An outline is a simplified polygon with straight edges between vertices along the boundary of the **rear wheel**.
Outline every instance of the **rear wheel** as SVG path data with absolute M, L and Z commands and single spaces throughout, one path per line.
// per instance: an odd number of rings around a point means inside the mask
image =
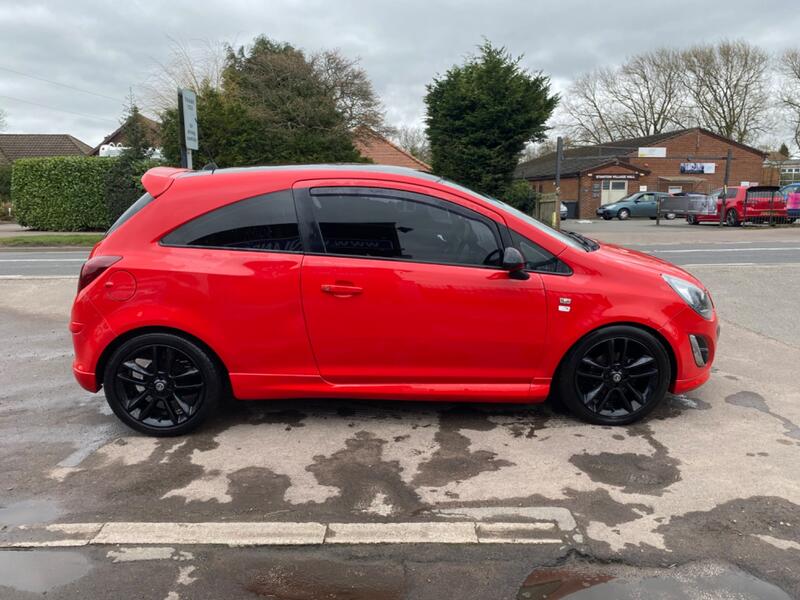
M 676 218 L 676 214 L 674 213 L 667 213 L 665 218 L 668 220 L 673 220 Z
M 740 225 L 740 223 L 737 211 L 734 209 L 729 209 L 725 216 L 726 224 L 732 227 L 736 227 Z
M 611 326 L 592 333 L 582 340 L 572 349 L 560 371 L 559 390 L 561 398 L 568 408 L 578 417 L 593 424 L 608 425 L 622 425 L 632 423 L 646 416 L 662 402 L 668 389 L 671 374 L 669 357 L 661 342 L 648 332 L 631 326 Z
M 627 220 L 630 216 L 630 211 L 627 209 L 623 208 L 618 211 L 617 215 L 619 219 L 620 220 Z
M 220 398 L 223 387 L 221 370 L 205 350 L 189 340 L 172 334 L 152 333 L 139 336 L 127 341 L 114 351 L 107 364 L 104 376 L 104 388 L 107 400 L 112 410 L 126 425 L 139 432 L 154 436 L 173 436 L 185 434 L 197 428 L 215 408 Z

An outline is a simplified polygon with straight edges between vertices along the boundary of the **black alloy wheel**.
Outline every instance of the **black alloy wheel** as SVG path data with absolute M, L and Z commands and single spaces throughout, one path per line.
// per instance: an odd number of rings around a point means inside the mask
M 655 408 L 665 397 L 670 379 L 670 367 L 669 358 L 662 344 L 651 334 L 638 328 L 627 326 L 612 326 L 590 334 L 573 349 L 562 369 L 559 384 L 562 398 L 567 406 L 578 416 L 592 423 L 605 425 L 626 424 L 639 420 Z
M 725 219 L 728 226 L 735 227 L 740 225 L 737 211 L 734 209 L 730 209 L 726 214 Z
M 106 367 L 104 382 L 106 397 L 114 413 L 130 427 L 140 432 L 156 436 L 172 436 L 187 433 L 199 426 L 218 402 L 221 386 L 220 370 L 206 352 L 191 341 L 172 334 L 145 334 L 123 343 L 113 354 Z

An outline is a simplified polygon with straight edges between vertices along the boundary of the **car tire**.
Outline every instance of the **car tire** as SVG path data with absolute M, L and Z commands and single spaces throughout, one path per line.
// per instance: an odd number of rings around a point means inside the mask
M 651 333 L 633 326 L 620 325 L 606 327 L 589 334 L 577 343 L 566 356 L 559 370 L 558 389 L 559 397 L 575 416 L 590 423 L 600 425 L 626 425 L 642 419 L 653 411 L 663 400 L 671 381 L 671 365 L 669 355 L 661 342 Z
M 675 220 L 677 215 L 674 213 L 667 213 L 665 217 L 668 220 Z
M 618 211 L 617 216 L 619 220 L 626 220 L 631 217 L 630 216 L 630 211 L 627 209 L 623 208 Z
M 741 225 L 738 215 L 737 211 L 734 209 L 729 209 L 725 215 L 725 221 L 727 225 L 733 227 L 737 227 Z
M 613 217 L 609 214 L 605 213 L 602 216 L 603 220 L 609 221 L 607 220 L 612 220 Z
M 687 223 L 691 225 L 699 225 L 699 221 L 697 219 L 694 215 L 688 215 L 686 218 Z
M 128 427 L 150 436 L 163 437 L 184 435 L 196 429 L 215 411 L 225 391 L 223 370 L 204 348 L 181 336 L 165 333 L 150 333 L 137 336 L 122 343 L 112 354 L 106 364 L 102 381 L 107 401 L 112 410 Z

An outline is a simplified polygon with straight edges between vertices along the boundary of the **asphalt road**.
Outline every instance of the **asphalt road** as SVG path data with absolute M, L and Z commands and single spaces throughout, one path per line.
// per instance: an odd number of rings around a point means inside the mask
M 676 244 L 672 243 L 648 244 L 628 244 L 627 247 L 649 253 L 679 265 L 761 265 L 800 264 L 800 234 L 797 241 L 783 241 L 779 242 L 757 241 Z M 0 251 L 0 277 L 61 276 L 77 276 L 81 265 L 88 255 L 88 251 L 27 250 L 23 251 Z

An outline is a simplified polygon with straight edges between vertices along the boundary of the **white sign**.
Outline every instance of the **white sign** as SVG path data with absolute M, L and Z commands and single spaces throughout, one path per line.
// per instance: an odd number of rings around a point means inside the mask
M 670 194 L 674 194 L 682 192 L 682 186 L 669 186 L 668 189 L 668 193 Z
M 716 171 L 716 163 L 703 163 L 693 162 L 691 163 L 681 163 L 680 168 L 680 174 L 714 174 Z
M 187 149 L 194 150 L 198 150 L 199 146 L 199 141 L 197 123 L 197 117 L 196 94 L 192 91 L 184 88 L 181 92 L 185 144 Z
M 648 188 L 648 186 L 646 185 L 640 185 L 639 188 L 639 192 L 646 192 Z
M 667 150 L 666 147 L 640 147 L 638 150 L 638 157 L 643 158 L 665 158 L 667 154 Z

